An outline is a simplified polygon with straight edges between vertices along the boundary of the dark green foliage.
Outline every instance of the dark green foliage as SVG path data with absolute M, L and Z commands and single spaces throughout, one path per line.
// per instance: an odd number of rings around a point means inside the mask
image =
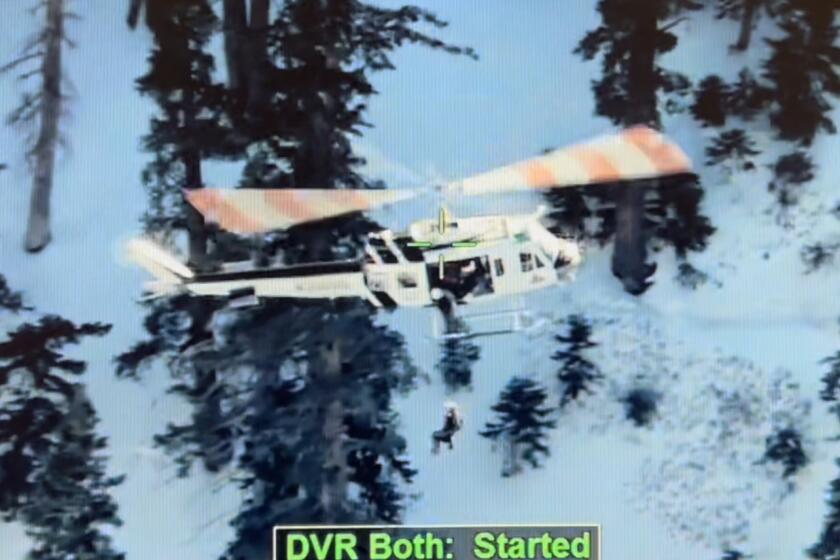
M 822 360 L 822 363 L 827 364 L 830 369 L 822 379 L 823 387 L 820 393 L 821 399 L 827 402 L 832 403 L 831 408 L 833 412 L 840 414 L 840 405 L 837 404 L 840 397 L 840 352 L 835 354 Z
M 25 324 L 12 331 L 4 342 L 0 343 L 0 383 L 7 383 L 13 372 L 26 372 L 40 387 L 69 394 L 70 384 L 55 371 L 77 375 L 83 373 L 86 366 L 84 362 L 64 357 L 59 351 L 67 344 L 78 344 L 84 336 L 102 336 L 110 331 L 111 326 L 98 323 L 88 323 L 77 325 L 59 316 L 49 315 L 41 318 L 37 324 Z
M 115 503 L 110 494 L 111 488 L 120 484 L 124 477 L 110 477 L 106 474 L 105 457 L 101 454 L 107 447 L 106 439 L 95 434 L 95 427 L 98 421 L 94 409 L 84 393 L 83 385 L 76 384 L 66 412 L 59 422 L 53 434 L 49 451 L 39 458 L 41 462 L 30 493 L 20 510 L 19 519 L 25 523 L 27 535 L 33 540 L 34 547 L 29 556 L 30 560 L 51 560 L 61 558 L 72 558 L 80 560 L 121 560 L 126 556 L 115 551 L 109 536 L 99 528 L 106 525 L 117 526 L 121 524 Z
M 3 405 L 0 409 L 0 438 L 4 443 L 0 452 L 0 514 L 4 519 L 21 521 L 34 546 L 27 557 L 33 559 L 78 558 L 82 560 L 116 560 L 124 557 L 113 550 L 110 539 L 100 528 L 104 525 L 118 525 L 120 521 L 108 490 L 121 482 L 121 478 L 108 477 L 105 473 L 105 439 L 95 435 L 96 414 L 85 394 L 84 386 L 74 380 L 86 370 L 86 363 L 65 357 L 62 351 L 68 345 L 79 344 L 84 337 L 106 335 L 111 326 L 97 323 L 76 324 L 57 316 L 47 314 L 33 323 L 25 323 L 8 333 L 0 346 L 0 391 L 3 395 Z M 2 282 L 4 307 L 21 311 L 20 295 L 13 292 Z
M 547 398 L 547 391 L 536 382 L 529 379 L 515 377 L 510 380 L 492 409 L 496 414 L 496 419 L 486 423 L 485 429 L 479 432 L 482 436 L 495 441 L 499 440 L 506 445 L 509 454 L 508 463 L 503 471 L 503 475 L 507 476 L 520 472 L 519 461 L 524 461 L 534 468 L 541 466 L 541 457 L 550 456 L 550 450 L 546 444 L 547 430 L 555 427 L 556 422 L 548 417 L 552 414 L 552 409 L 545 405 Z
M 798 197 L 798 190 L 800 186 L 814 179 L 814 165 L 810 156 L 801 150 L 780 157 L 773 166 L 774 178 L 768 186 L 769 191 L 775 193 L 778 201 L 783 210 L 797 203 Z
M 831 482 L 828 494 L 828 513 L 825 519 L 823 528 L 817 543 L 807 550 L 808 557 L 817 560 L 831 560 L 838 557 L 840 550 L 840 476 Z M 840 467 L 840 460 L 835 460 L 836 464 Z
M 218 382 L 222 397 L 220 415 L 213 425 L 196 418 L 186 425 L 173 426 L 157 441 L 176 454 L 186 469 L 195 459 L 204 459 L 207 450 L 200 442 L 201 432 L 226 425 L 231 446 L 242 450 L 233 460 L 248 498 L 233 523 L 238 533 L 225 558 L 249 558 L 268 549 L 272 524 L 302 522 L 398 522 L 405 499 L 397 484 L 410 481 L 414 474 L 404 456 L 406 443 L 396 432 L 395 416 L 390 411 L 391 393 L 409 387 L 413 373 L 399 336 L 373 323 L 373 318 L 363 305 L 349 303 L 300 307 L 268 303 L 244 313 L 219 335 L 219 343 L 198 349 L 190 359 L 198 368 L 209 362 L 226 377 Z
M 149 71 L 136 81 L 140 93 L 153 99 L 158 107 L 158 113 L 151 120 L 148 134 L 143 139 L 144 148 L 155 155 L 143 173 L 143 181 L 149 194 L 149 205 L 143 219 L 147 231 L 170 234 L 174 231 L 190 231 L 189 257 L 194 265 L 203 265 L 207 249 L 204 229 L 199 215 L 183 200 L 182 189 L 202 188 L 201 163 L 204 158 L 236 157 L 243 147 L 236 142 L 231 130 L 223 124 L 230 104 L 224 87 L 213 80 L 214 59 L 206 50 L 208 43 L 220 24 L 208 0 L 145 0 L 146 22 L 154 39 L 154 46 L 149 57 Z
M 587 60 L 591 60 L 599 53 L 603 55 L 602 62 L 603 76 L 593 84 L 598 114 L 609 118 L 617 124 L 648 124 L 656 127 L 659 122 L 656 106 L 657 90 L 673 90 L 673 85 L 682 81 L 676 78 L 673 73 L 655 65 L 655 58 L 674 49 L 677 43 L 677 37 L 660 23 L 678 15 L 685 10 L 700 9 L 700 5 L 694 2 L 681 2 L 670 0 L 655 0 L 648 2 L 637 2 L 633 0 L 599 0 L 598 7 L 602 20 L 601 26 L 586 35 L 575 51 Z
M 698 183 L 696 176 L 666 178 L 659 181 L 660 187 L 657 191 L 654 208 L 648 210 L 649 227 L 657 238 L 664 240 L 673 247 L 678 257 L 684 258 L 689 251 L 699 252 L 705 249 L 711 236 L 716 231 L 709 218 L 702 213 L 700 208 L 703 196 L 703 192 Z
M 739 73 L 738 80 L 728 87 L 730 94 L 727 100 L 727 111 L 729 115 L 738 117 L 747 121 L 751 120 L 768 107 L 772 99 L 772 91 L 760 83 L 748 69 L 744 69 Z
M 671 30 L 685 12 L 702 8 L 700 3 L 691 1 L 657 0 L 642 2 L 631 0 L 600 0 L 597 5 L 602 24 L 582 39 L 575 52 L 588 61 L 601 54 L 602 75 L 592 85 L 596 103 L 596 113 L 621 126 L 644 124 L 658 128 L 660 123 L 658 104 L 660 95 L 682 95 L 688 91 L 688 80 L 682 75 L 665 69 L 657 64 L 658 57 L 673 50 L 677 43 L 677 37 Z M 600 228 L 603 235 L 614 231 L 615 244 L 612 262 L 612 271 L 622 282 L 627 292 L 637 295 L 642 293 L 653 283 L 649 280 L 657 266 L 647 262 L 647 238 L 652 234 L 650 225 L 660 223 L 657 217 L 646 216 L 647 194 L 660 190 L 660 181 L 650 180 L 623 184 L 614 190 L 614 213 L 609 216 L 613 222 Z M 584 207 L 578 203 L 574 205 L 565 205 L 561 212 L 567 221 Z M 684 236 L 675 234 L 671 224 L 657 230 L 669 240 Z M 674 213 L 660 206 L 655 209 L 659 218 Z M 678 211 L 680 218 L 686 217 L 691 221 L 709 221 L 699 216 L 688 216 Z M 681 240 L 682 245 L 703 245 L 705 241 Z M 687 189 L 697 189 L 696 183 L 692 179 L 685 184 Z M 665 201 L 667 196 L 657 191 L 657 200 Z M 682 209 L 698 208 L 698 204 L 687 204 Z M 688 229 L 699 232 L 704 229 L 689 225 Z M 697 201 L 703 196 L 698 188 Z
M 813 273 L 828 264 L 832 264 L 840 247 L 840 243 L 829 243 L 817 242 L 803 247 L 800 253 L 800 256 L 806 268 L 806 274 Z
M 592 385 L 603 377 L 596 365 L 585 357 L 586 351 L 598 345 L 591 340 L 592 330 L 590 324 L 584 317 L 573 315 L 567 319 L 568 328 L 566 334 L 555 335 L 555 340 L 561 344 L 561 349 L 552 355 L 552 359 L 559 362 L 557 377 L 561 385 L 560 407 L 564 407 L 572 401 L 578 399 L 582 393 L 592 393 Z
M 441 344 L 441 356 L 436 368 L 441 373 L 444 383 L 449 391 L 455 391 L 472 386 L 472 366 L 480 359 L 480 348 L 467 337 L 448 337 Z M 466 334 L 466 327 L 460 319 L 447 319 L 447 334 L 454 334 L 460 332 Z
M 807 551 L 808 557 L 817 560 L 830 560 L 837 557 L 840 552 L 840 476 L 831 482 L 828 494 L 828 513 L 825 519 L 823 529 L 818 542 Z M 829 370 L 822 379 L 823 385 L 820 395 L 821 399 L 829 403 L 831 411 L 840 418 L 840 405 L 838 401 L 840 397 L 840 351 L 821 361 L 828 366 Z M 840 459 L 836 459 L 836 464 L 840 467 Z
M 640 427 L 648 426 L 656 417 L 658 402 L 662 395 L 648 388 L 638 387 L 629 391 L 622 399 L 625 409 L 626 418 L 631 421 L 635 426 Z
M 766 449 L 764 459 L 770 461 L 780 463 L 783 467 L 783 477 L 788 478 L 794 475 L 802 468 L 808 464 L 809 460 L 804 450 L 801 438 L 801 434 L 796 430 L 792 428 L 784 428 L 773 434 L 766 439 Z
M 688 262 L 683 262 L 678 265 L 677 282 L 684 287 L 694 290 L 707 283 L 709 279 L 706 273 L 698 269 Z
M 44 316 L 36 324 L 26 323 L 11 332 L 5 341 L 0 344 L 0 385 L 4 393 L 4 405 L 0 411 L 0 440 L 11 444 L 0 456 L 0 511 L 12 515 L 33 490 L 33 474 L 40 466 L 39 461 L 51 448 L 53 435 L 66 410 L 67 402 L 74 394 L 74 383 L 67 379 L 66 375 L 77 376 L 83 373 L 86 366 L 84 362 L 67 358 L 60 352 L 65 345 L 79 343 L 84 336 L 102 336 L 110 330 L 110 326 L 95 324 L 76 325 L 65 319 L 55 316 Z
M 743 129 L 732 129 L 721 132 L 706 149 L 707 165 L 712 166 L 731 162 L 738 171 L 753 171 L 756 167 L 752 158 L 760 154 L 753 142 Z
M 171 425 L 155 441 L 175 456 L 183 476 L 197 460 L 209 469 L 235 468 L 246 499 L 232 523 L 236 534 L 223 557 L 248 560 L 269 555 L 272 525 L 279 523 L 399 522 L 405 498 L 399 484 L 409 482 L 414 473 L 404 456 L 405 447 L 389 405 L 393 391 L 407 388 L 413 374 L 400 337 L 376 323 L 374 312 L 363 302 L 304 303 L 287 300 L 264 301 L 253 310 L 223 311 L 223 301 L 177 296 L 153 307 L 145 325 L 150 337 L 119 358 L 119 373 L 134 376 L 149 358 L 166 357 L 174 380 L 171 390 L 193 405 L 193 416 L 183 424 Z M 355 171 L 363 161 L 353 153 L 349 138 L 364 129 L 365 98 L 375 93 L 368 80 L 371 73 L 392 67 L 388 53 L 402 44 L 413 43 L 469 55 L 470 50 L 454 48 L 416 30 L 418 24 L 444 25 L 430 13 L 413 7 L 386 9 L 351 0 L 294 0 L 274 5 L 258 0 L 226 0 L 223 4 L 226 59 L 230 76 L 226 90 L 212 83 L 209 74 L 181 68 L 183 92 L 194 90 L 195 107 L 210 120 L 206 145 L 190 142 L 194 133 L 172 136 L 172 152 L 182 157 L 175 162 L 172 187 L 201 187 L 200 160 L 210 157 L 238 157 L 246 159 L 242 187 L 374 187 Z M 372 222 L 353 216 L 303 226 L 255 241 L 261 261 L 276 258 L 288 263 L 352 257 L 360 253 L 359 234 L 374 228 Z M 203 52 L 209 29 L 220 30 L 208 15 L 208 2 L 166 5 L 165 17 L 192 27 L 184 32 L 196 39 L 185 45 L 172 25 L 152 26 L 158 49 L 169 48 L 173 56 L 206 62 L 197 68 L 210 68 L 213 60 Z M 248 246 L 211 231 L 211 245 L 202 244 L 183 204 L 171 204 L 174 225 L 187 225 L 191 234 L 191 258 L 204 255 L 209 266 L 247 254 Z M 150 89 L 163 108 L 175 94 L 164 84 L 153 82 Z M 167 155 L 169 145 L 160 143 L 152 148 Z M 213 314 L 223 313 L 224 320 L 211 325 Z M 221 129 L 219 122 L 230 122 L 231 130 Z
M 705 126 L 723 126 L 726 122 L 728 105 L 731 93 L 727 84 L 717 75 L 710 75 L 701 81 L 694 95 L 694 102 L 691 107 L 692 115 Z
M 769 84 L 774 104 L 770 113 L 770 119 L 781 139 L 810 145 L 820 130 L 833 134 L 836 130 L 835 124 L 829 116 L 832 106 L 830 99 L 840 94 L 840 51 L 836 46 L 839 31 L 834 19 L 839 5 L 837 0 L 814 1 L 810 0 L 788 0 L 779 14 L 779 24 L 784 34 L 781 38 L 766 40 L 773 54 L 764 63 L 763 76 Z
M 14 312 L 26 309 L 22 302 L 22 299 L 20 293 L 12 290 L 8 285 L 4 276 L 0 275 L 0 308 Z

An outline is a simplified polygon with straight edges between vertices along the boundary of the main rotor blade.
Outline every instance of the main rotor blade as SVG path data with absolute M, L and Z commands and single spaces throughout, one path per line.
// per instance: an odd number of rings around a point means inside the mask
M 199 211 L 208 222 L 218 224 L 222 229 L 241 234 L 250 234 L 290 228 L 296 225 L 325 219 L 351 213 L 368 211 L 414 197 L 417 192 L 409 190 L 353 190 L 309 189 L 227 189 L 206 188 L 183 191 L 189 203 Z
M 692 164 L 689 158 L 677 145 L 658 132 L 645 126 L 637 126 L 614 135 L 606 136 L 587 142 L 556 150 L 545 155 L 503 167 L 448 184 L 443 189 L 446 194 L 474 195 L 536 189 L 547 189 L 608 183 L 619 181 L 653 178 L 692 172 Z

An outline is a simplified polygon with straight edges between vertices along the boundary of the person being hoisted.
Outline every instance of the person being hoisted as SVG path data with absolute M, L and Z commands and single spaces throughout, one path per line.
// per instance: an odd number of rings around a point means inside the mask
M 457 406 L 454 402 L 450 401 L 444 404 L 445 415 L 444 416 L 444 425 L 442 429 L 433 432 L 433 452 L 438 453 L 441 443 L 448 443 L 449 449 L 453 449 L 453 445 L 452 438 L 455 433 L 460 430 L 463 425 L 463 419 Z

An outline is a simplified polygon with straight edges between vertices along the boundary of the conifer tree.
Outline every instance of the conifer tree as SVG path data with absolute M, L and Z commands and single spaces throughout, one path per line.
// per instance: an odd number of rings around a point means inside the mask
M 768 187 L 770 191 L 775 194 L 782 211 L 782 216 L 793 206 L 798 202 L 799 190 L 802 185 L 811 181 L 815 177 L 813 161 L 805 151 L 795 151 L 779 157 L 773 167 L 774 177 Z
M 840 556 L 840 476 L 831 481 L 828 493 L 828 510 L 820 536 L 817 542 L 807 550 L 808 557 L 817 560 L 831 560 Z M 835 460 L 836 464 L 840 467 L 840 460 Z
M 218 395 L 219 406 L 201 416 L 195 414 L 187 424 L 170 426 L 156 441 L 177 455 L 183 472 L 215 450 L 232 450 L 224 461 L 239 472 L 247 499 L 233 523 L 236 534 L 224 558 L 249 559 L 269 554 L 271 527 L 278 522 L 398 521 L 405 499 L 398 484 L 413 477 L 389 406 L 392 393 L 405 387 L 412 376 L 401 337 L 376 324 L 374 313 L 365 303 L 342 301 L 306 304 L 284 301 L 266 301 L 256 308 L 231 313 L 224 325 L 209 333 L 206 320 L 177 321 L 177 306 L 187 304 L 175 297 L 166 304 L 175 310 L 151 315 L 147 326 L 153 337 L 124 356 L 125 372 L 133 371 L 151 357 L 167 356 L 178 379 L 174 387 L 200 410 L 210 395 Z M 248 149 L 242 187 L 371 187 L 356 169 L 362 160 L 353 154 L 349 138 L 363 128 L 364 99 L 375 92 L 369 82 L 370 73 L 393 68 L 388 53 L 406 42 L 457 53 L 473 53 L 444 43 L 415 29 L 417 24 L 444 25 L 429 12 L 408 5 L 394 10 L 345 0 L 291 0 L 268 10 L 268 29 L 249 19 L 264 2 L 253 0 L 247 25 L 242 26 L 242 2 L 224 2 L 226 56 L 231 73 L 224 111 L 232 124 L 233 149 Z M 277 236 L 277 258 L 287 263 L 355 257 L 362 250 L 354 237 L 374 224 L 353 216 L 300 227 Z M 235 53 L 263 40 L 269 59 L 260 61 L 258 69 Z M 253 71 L 260 75 L 258 103 L 251 102 Z M 201 433 L 220 434 L 211 448 Z M 216 377 L 203 385 L 200 376 L 211 370 Z M 194 298 L 195 304 L 212 313 L 213 306 Z
M 578 315 L 572 315 L 567 319 L 568 329 L 567 334 L 557 334 L 554 339 L 562 344 L 562 348 L 552 355 L 553 360 L 560 362 L 557 377 L 561 385 L 560 408 L 564 407 L 572 401 L 578 399 L 582 393 L 591 393 L 593 384 L 603 377 L 596 365 L 585 357 L 585 352 L 598 344 L 591 340 L 592 328 L 586 319 Z
M 144 139 L 144 147 L 155 157 L 143 172 L 143 181 L 148 191 L 150 204 L 144 218 L 144 225 L 148 231 L 168 233 L 186 232 L 189 239 L 188 259 L 192 265 L 200 267 L 207 265 L 207 234 L 200 214 L 184 201 L 181 190 L 203 188 L 202 160 L 208 158 L 236 157 L 239 153 L 230 130 L 223 125 L 227 100 L 225 88 L 213 79 L 214 60 L 205 47 L 220 24 L 208 0 L 144 0 L 145 22 L 154 39 L 154 46 L 149 57 L 149 71 L 136 81 L 141 94 L 152 98 L 158 106 L 158 112 L 150 123 L 150 130 Z M 139 1 L 129 16 L 129 25 L 133 27 L 139 23 Z
M 840 94 L 840 53 L 837 49 L 838 27 L 835 16 L 840 5 L 836 0 L 817 2 L 809 0 L 787 0 L 779 12 L 779 25 L 785 34 L 780 39 L 767 39 L 772 55 L 764 62 L 763 77 L 768 82 L 773 101 L 769 116 L 781 139 L 800 143 L 807 146 L 812 143 L 817 133 L 821 130 L 833 134 L 837 129 L 829 114 L 832 108 L 831 100 Z
M 67 345 L 78 344 L 86 336 L 104 336 L 111 326 L 95 323 L 76 324 L 58 316 L 46 315 L 33 322 L 25 322 L 10 332 L 0 344 L 0 391 L 3 395 L 3 405 L 0 409 L 0 438 L 5 443 L 0 452 L 0 514 L 4 519 L 21 521 L 34 545 L 28 557 L 33 559 L 74 558 L 89 560 L 118 560 L 124 556 L 115 551 L 103 526 L 120 524 L 115 504 L 108 490 L 121 482 L 121 477 L 110 477 L 105 474 L 105 439 L 95 434 L 96 414 L 77 378 L 87 369 L 85 362 L 65 357 L 62 351 Z M 0 307 L 9 312 L 26 310 L 19 294 L 12 292 L 0 276 Z
M 739 30 L 737 42 L 730 47 L 734 50 L 742 52 L 747 50 L 750 46 L 753 31 L 763 11 L 773 14 L 775 7 L 779 4 L 779 0 L 717 0 L 716 15 L 719 19 L 731 19 L 739 21 Z
M 66 412 L 56 428 L 52 447 L 45 457 L 31 494 L 21 509 L 20 518 L 25 524 L 27 534 L 33 541 L 34 547 L 29 556 L 30 560 L 52 560 L 58 558 L 72 558 L 80 560 L 122 560 L 126 555 L 115 551 L 110 537 L 100 529 L 108 525 L 114 526 L 121 525 L 116 504 L 110 494 L 110 489 L 122 482 L 123 477 L 110 477 L 105 472 L 105 459 L 101 454 L 107 446 L 105 438 L 97 435 L 94 430 L 98 420 L 81 384 L 74 384 Z
M 804 450 L 801 434 L 795 429 L 791 427 L 786 427 L 769 436 L 766 441 L 766 445 L 765 460 L 776 462 L 782 465 L 783 469 L 783 477 L 788 478 L 795 474 L 808 463 L 809 459 Z
M 808 557 L 817 560 L 829 560 L 840 555 L 840 475 L 830 483 L 828 494 L 828 510 L 819 540 L 807 551 Z M 840 405 L 838 401 L 840 397 L 840 352 L 826 358 L 822 362 L 828 366 L 829 370 L 823 378 L 823 387 L 819 395 L 823 401 L 830 403 L 830 410 L 840 419 Z M 836 459 L 835 463 L 840 467 L 840 459 Z
M 712 166 L 723 164 L 731 165 L 735 170 L 746 171 L 752 171 L 757 167 L 752 159 L 760 153 L 755 147 L 754 143 L 743 129 L 732 129 L 721 132 L 706 149 L 707 165 Z
M 658 403 L 660 396 L 657 392 L 651 389 L 640 386 L 631 389 L 621 399 L 625 407 L 625 412 L 626 418 L 632 422 L 636 427 L 641 427 L 648 426 L 656 416 Z
M 709 75 L 701 81 L 694 95 L 694 102 L 691 107 L 692 115 L 705 126 L 723 126 L 726 122 L 728 105 L 731 93 L 727 84 L 718 75 Z
M 470 387 L 472 383 L 472 369 L 474 364 L 480 357 L 480 348 L 467 336 L 465 337 L 447 337 L 441 344 L 441 356 L 437 367 L 448 390 L 453 391 Z M 467 329 L 462 320 L 455 318 L 447 318 L 447 334 L 462 333 Z
M 541 457 L 546 457 L 551 454 L 546 442 L 547 430 L 555 427 L 556 422 L 549 418 L 553 410 L 545 404 L 548 392 L 536 382 L 527 378 L 514 377 L 509 381 L 492 410 L 497 413 L 495 420 L 486 422 L 485 429 L 478 433 L 483 436 L 505 446 L 505 460 L 502 472 L 503 476 L 509 476 L 520 473 L 522 460 L 534 468 L 541 467 Z
M 580 43 L 576 51 L 588 61 L 601 54 L 603 76 L 593 83 L 597 114 L 607 117 L 617 125 L 626 126 L 643 124 L 659 128 L 660 118 L 657 106 L 659 93 L 684 92 L 687 88 L 687 78 L 677 73 L 668 71 L 657 64 L 657 57 L 674 49 L 678 40 L 671 30 L 687 11 L 698 9 L 701 5 L 690 0 L 599 0 L 598 7 L 601 17 L 601 25 L 588 33 Z M 646 193 L 657 189 L 657 181 L 647 180 L 624 184 L 618 189 L 615 204 L 615 244 L 612 264 L 613 272 L 621 281 L 628 292 L 637 295 L 643 293 L 651 284 L 649 277 L 655 272 L 655 264 L 647 262 L 647 239 L 650 220 L 645 217 Z M 658 205 L 660 214 L 667 212 Z M 690 190 L 697 189 L 696 185 L 689 185 Z M 704 228 L 695 228 L 699 233 Z

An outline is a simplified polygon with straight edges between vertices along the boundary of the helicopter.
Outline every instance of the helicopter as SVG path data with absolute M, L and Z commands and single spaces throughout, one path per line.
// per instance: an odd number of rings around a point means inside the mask
M 479 215 L 455 219 L 443 205 L 437 217 L 414 221 L 403 232 L 384 229 L 366 235 L 363 254 L 358 259 L 263 267 L 249 261 L 226 263 L 214 272 L 196 272 L 150 239 L 138 238 L 128 242 L 128 257 L 149 271 L 156 279 L 145 286 L 151 298 L 180 293 L 228 298 L 230 307 L 257 306 L 262 298 L 316 299 L 361 298 L 376 308 L 438 307 L 446 318 L 456 317 L 460 307 L 518 296 L 573 280 L 574 272 L 584 259 L 577 241 L 552 234 L 542 222 L 544 206 L 526 214 Z M 637 126 L 437 187 L 444 198 L 618 183 L 693 173 L 690 158 L 674 143 L 652 128 Z M 208 222 L 237 235 L 265 234 L 352 213 L 364 213 L 419 197 L 426 189 L 335 190 L 331 189 L 230 189 L 204 188 L 184 191 L 185 198 Z

